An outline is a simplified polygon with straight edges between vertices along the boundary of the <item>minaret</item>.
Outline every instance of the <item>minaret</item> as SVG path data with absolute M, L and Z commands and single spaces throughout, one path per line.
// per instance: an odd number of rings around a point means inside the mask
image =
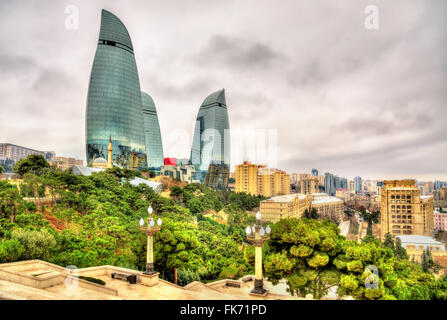
M 108 152 L 108 156 L 107 161 L 108 161 L 107 166 L 108 168 L 112 168 L 113 167 L 112 162 L 112 143 L 111 136 L 109 136 L 109 140 L 107 152 Z

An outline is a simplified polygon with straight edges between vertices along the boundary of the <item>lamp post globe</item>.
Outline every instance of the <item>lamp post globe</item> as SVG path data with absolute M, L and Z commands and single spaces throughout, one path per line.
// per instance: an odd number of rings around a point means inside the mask
M 148 225 L 145 229 L 144 224 L 144 220 L 142 217 L 140 221 L 141 230 L 147 235 L 147 248 L 146 267 L 146 271 L 142 273 L 148 275 L 153 275 L 158 273 L 154 271 L 154 257 L 153 244 L 154 236 L 160 229 L 162 222 L 161 218 L 159 218 L 155 221 L 152 217 L 153 210 L 150 205 L 147 210 L 148 213 L 148 217 L 147 221 Z M 158 227 L 155 227 L 156 222 L 158 224 Z
M 261 223 L 261 213 L 258 211 L 256 214 L 256 223 L 252 227 L 248 226 L 246 227 L 247 240 L 251 242 L 255 245 L 255 276 L 254 287 L 251 293 L 259 295 L 263 295 L 268 291 L 263 287 L 262 254 L 262 247 L 266 240 L 268 241 L 271 230 L 270 225 L 264 228 Z M 253 235 L 249 234 L 253 233 Z

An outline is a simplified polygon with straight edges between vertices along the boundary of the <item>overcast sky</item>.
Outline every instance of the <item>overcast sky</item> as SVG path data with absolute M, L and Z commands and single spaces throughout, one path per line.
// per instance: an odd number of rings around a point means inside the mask
M 447 179 L 447 0 L 409 1 L 346 0 L 340 1 L 195 0 L 159 1 L 9 1 L 1 0 L 0 5 L 0 102 L 0 142 L 7 142 L 41 150 L 54 150 L 59 155 L 76 157 L 85 160 L 85 114 L 88 84 L 99 32 L 101 8 L 105 8 L 119 17 L 126 26 L 132 39 L 142 90 L 150 94 L 156 103 L 162 133 L 165 156 L 189 157 L 193 124 L 200 105 L 208 94 L 225 87 L 231 130 L 249 129 L 277 130 L 278 167 L 289 172 L 309 172 L 313 168 L 347 177 L 394 178 L 412 177 L 424 180 Z M 379 8 L 379 30 L 365 29 L 365 7 L 372 4 Z M 66 14 L 64 10 L 70 3 L 79 7 L 79 28 L 71 31 L 65 27 Z M 187 133 L 188 143 L 177 136 Z

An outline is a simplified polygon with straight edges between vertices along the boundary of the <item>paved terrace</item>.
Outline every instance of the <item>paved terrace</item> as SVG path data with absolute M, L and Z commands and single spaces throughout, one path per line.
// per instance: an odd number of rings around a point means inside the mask
M 270 282 L 265 281 L 265 287 L 270 291 L 264 296 L 251 295 L 250 292 L 253 288 L 252 276 L 245 277 L 241 280 L 222 280 L 207 284 L 196 282 L 190 283 L 184 288 L 158 278 L 158 274 L 152 275 L 145 275 L 141 272 L 130 269 L 108 266 L 103 266 L 79 269 L 71 275 L 65 268 L 39 260 L 31 260 L 18 262 L 0 264 L 0 299 L 29 300 L 120 300 L 124 299 L 135 300 L 236 300 L 259 299 L 301 299 L 288 295 L 283 284 L 273 287 Z M 137 275 L 137 284 L 129 284 L 126 280 L 112 279 L 111 273 L 117 273 L 129 275 L 133 274 Z M 73 277 L 73 274 L 104 280 L 105 286 L 78 278 Z

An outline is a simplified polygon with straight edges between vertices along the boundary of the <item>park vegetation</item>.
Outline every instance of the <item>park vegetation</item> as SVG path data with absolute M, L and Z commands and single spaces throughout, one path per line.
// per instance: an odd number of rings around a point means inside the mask
M 170 281 L 174 281 L 174 269 L 178 270 L 178 283 L 183 286 L 193 281 L 209 282 L 219 279 L 237 279 L 248 274 L 254 274 L 254 247 L 246 242 L 245 227 L 255 222 L 252 212 L 263 198 L 234 192 L 216 191 L 199 184 L 170 187 L 170 198 L 159 195 L 146 185 L 132 186 L 128 181 L 136 176 L 142 176 L 140 172 L 115 168 L 87 176 L 75 175 L 68 171 L 58 171 L 44 164 L 41 159 L 28 158 L 14 167 L 23 180 L 19 185 L 10 184 L 7 180 L 0 181 L 0 263 L 32 259 L 41 259 L 64 267 L 74 265 L 80 268 L 107 264 L 144 271 L 146 260 L 146 236 L 139 229 L 139 219 L 147 216 L 147 208 L 150 204 L 163 222 L 161 230 L 155 235 L 154 246 L 155 269 L 160 272 L 160 277 Z M 271 225 L 272 231 L 270 240 L 264 244 L 264 266 L 266 278 L 274 283 L 286 279 L 291 294 L 302 296 L 310 293 L 316 298 L 323 298 L 334 287 L 339 296 L 350 296 L 356 299 L 447 299 L 447 277 L 438 277 L 430 253 L 424 253 L 423 265 L 410 261 L 403 247 L 388 235 L 383 243 L 371 235 L 366 236 L 361 243 L 346 240 L 335 223 L 328 220 L 320 221 L 315 211 L 310 211 L 302 218 L 285 219 Z M 208 212 L 224 212 L 227 218 L 223 224 L 209 217 Z M 53 200 L 51 205 L 43 206 L 36 199 L 49 196 Z M 378 276 L 372 271 L 370 266 L 377 268 Z M 376 286 L 367 289 L 366 282 Z

